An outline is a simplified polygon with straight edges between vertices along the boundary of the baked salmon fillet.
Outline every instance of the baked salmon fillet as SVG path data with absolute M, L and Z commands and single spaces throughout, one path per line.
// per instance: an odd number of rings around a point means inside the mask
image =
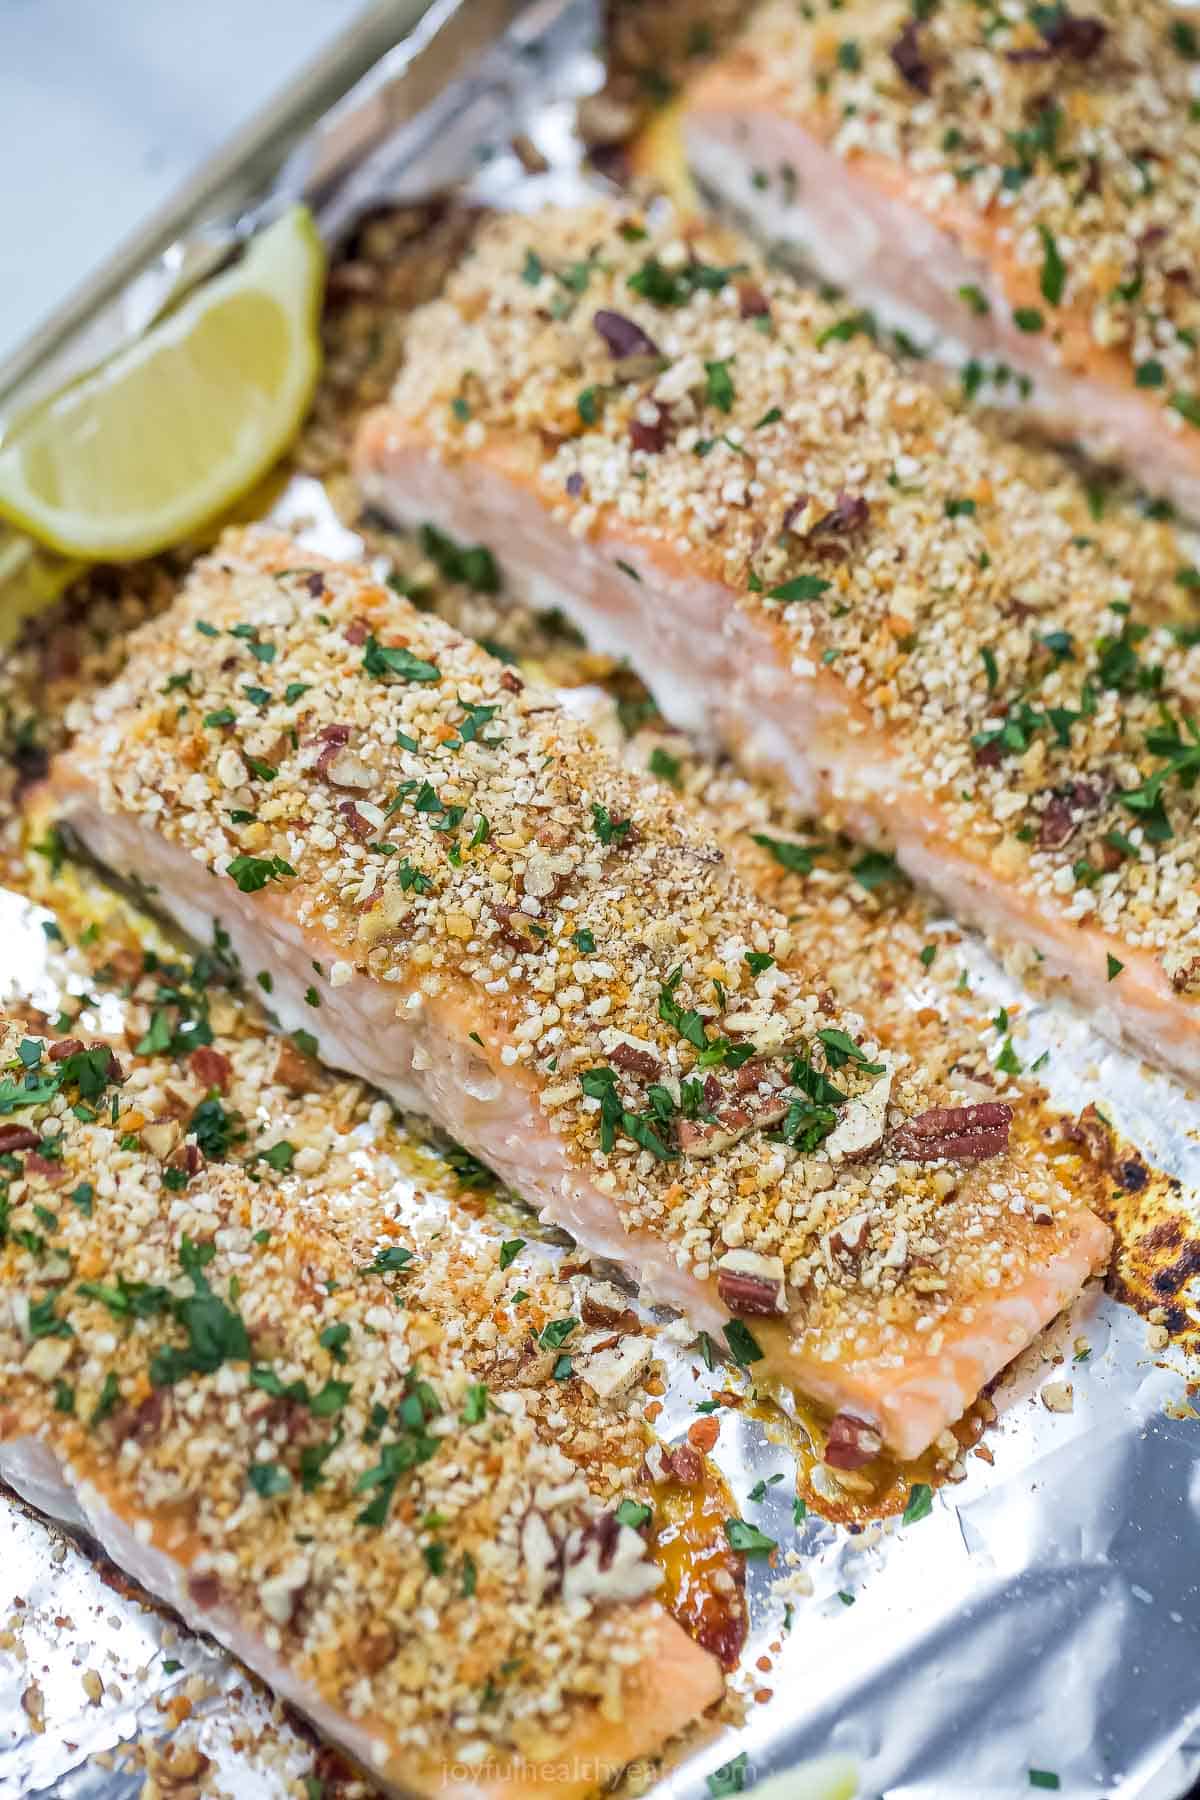
M 553 1343 L 584 1335 L 577 1291 L 528 1261 L 507 1269 L 499 1236 L 464 1235 L 441 1217 L 413 1229 L 397 1225 L 385 1164 L 376 1177 L 363 1165 L 332 1193 L 327 1169 L 305 1178 L 286 1139 L 239 1162 L 212 1141 L 217 1088 L 189 1121 L 167 1113 L 163 1060 L 117 1062 L 109 1046 L 37 1039 L 8 1026 L 1 1046 L 0 1129 L 6 1192 L 0 1207 L 0 1475 L 37 1506 L 91 1532 L 122 1567 L 198 1629 L 211 1633 L 360 1761 L 387 1792 L 510 1795 L 545 1791 L 538 1771 L 552 1758 L 571 1796 L 605 1786 L 629 1760 L 653 1753 L 721 1695 L 720 1667 L 652 1599 L 661 1578 L 641 1535 L 600 1498 L 558 1440 L 582 1435 L 634 1484 L 642 1461 L 625 1422 L 561 1369 Z
M 1102 1029 L 1188 1077 L 1200 1077 L 1200 887 L 1197 882 L 1200 658 L 1190 636 L 1140 600 L 1137 575 L 1076 531 L 972 423 L 841 323 L 817 297 L 757 264 L 740 242 L 611 204 L 488 224 L 441 298 L 417 313 L 391 404 L 366 417 L 357 446 L 357 474 L 370 502 L 393 517 L 495 546 L 514 592 L 564 611 L 599 649 L 629 656 L 673 724 L 717 735 L 751 768 L 785 781 L 803 811 L 894 849 L 902 868 L 1008 947 L 1015 961 L 1065 983 Z
M 1087 0 L 1086 4 L 991 10 L 960 0 L 920 9 L 892 0 L 853 0 L 833 11 L 768 0 L 742 34 L 689 90 L 684 121 L 686 153 L 699 182 L 775 245 L 788 247 L 862 306 L 927 350 L 965 366 L 967 388 L 1019 404 L 1055 432 L 1133 470 L 1138 480 L 1200 518 L 1200 140 L 1196 120 L 1200 17 L 1164 0 Z
M 1110 1233 L 1071 1193 L 1034 1107 L 975 1103 L 880 1043 L 792 953 L 786 921 L 732 876 L 690 807 L 607 756 L 549 695 L 355 567 L 314 566 L 288 540 L 261 532 L 230 536 L 192 575 L 172 611 L 138 633 L 126 668 L 52 772 L 51 790 L 72 830 L 110 867 L 136 879 L 199 940 L 219 921 L 248 973 L 265 974 L 280 1024 L 309 1031 L 323 1060 L 364 1077 L 407 1109 L 430 1115 L 590 1253 L 615 1260 L 749 1366 L 811 1396 L 834 1414 L 829 1455 L 919 1454 L 1107 1259 Z

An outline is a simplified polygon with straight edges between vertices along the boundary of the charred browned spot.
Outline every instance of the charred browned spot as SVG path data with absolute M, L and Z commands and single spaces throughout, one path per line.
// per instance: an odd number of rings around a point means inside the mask
M 1150 1178 L 1149 1171 L 1137 1157 L 1133 1156 L 1116 1162 L 1113 1169 L 1113 1175 L 1117 1184 L 1126 1193 L 1133 1194 L 1142 1191 L 1146 1186 Z
M 1156 1271 L 1151 1278 L 1151 1284 L 1156 1294 L 1166 1297 L 1174 1296 L 1178 1290 L 1200 1273 L 1200 1241 L 1193 1240 L 1186 1244 L 1175 1261 Z
M 1186 1234 L 1186 1221 L 1178 1216 L 1161 1221 L 1143 1234 L 1139 1241 L 1139 1249 L 1153 1255 L 1166 1251 L 1172 1251 L 1183 1242 Z

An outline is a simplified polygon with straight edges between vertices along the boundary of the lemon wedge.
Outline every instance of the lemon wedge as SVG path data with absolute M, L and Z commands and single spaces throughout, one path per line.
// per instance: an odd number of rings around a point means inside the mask
M 152 554 L 197 532 L 258 480 L 293 438 L 311 397 L 321 360 L 317 327 L 324 272 L 324 253 L 307 209 L 296 206 L 255 239 L 237 265 L 206 283 L 155 323 L 141 339 L 27 414 L 0 452 L 0 514 L 62 554 L 88 559 L 125 560 Z

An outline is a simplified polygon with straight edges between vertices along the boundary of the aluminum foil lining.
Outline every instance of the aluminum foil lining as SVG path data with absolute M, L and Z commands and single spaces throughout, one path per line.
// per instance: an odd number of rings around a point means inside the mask
M 716 1457 L 739 1507 L 781 1545 L 777 1566 L 749 1563 L 750 1634 L 735 1683 L 747 1696 L 746 1726 L 705 1742 L 652 1790 L 664 1799 L 730 1791 L 834 1749 L 857 1758 L 862 1795 L 911 1800 L 1022 1796 L 1040 1787 L 1113 1800 L 1176 1800 L 1200 1774 L 1200 1415 L 1191 1407 L 1185 1354 L 1151 1347 L 1144 1319 L 1094 1291 L 1024 1356 L 998 1396 L 1001 1418 L 988 1436 L 994 1463 L 969 1458 L 966 1480 L 936 1492 L 927 1518 L 848 1531 L 814 1516 L 793 1523 L 794 1464 L 777 1431 L 753 1413 L 726 1412 Z M 289 1793 L 312 1762 L 312 1745 L 228 1656 L 147 1606 L 89 1555 L 16 1503 L 0 1497 L 0 1795 L 121 1800 L 140 1792 L 146 1775 L 115 1765 L 110 1753 L 123 1740 L 166 1740 L 180 1711 L 190 1712 L 210 1764 L 208 1788 L 251 1800 Z M 572 99 L 597 83 L 590 6 L 546 6 L 546 37 L 526 36 L 519 120 L 550 168 L 532 180 L 505 146 L 514 129 L 513 86 L 470 79 L 439 97 L 436 130 L 406 126 L 407 140 L 376 150 L 341 190 L 332 224 L 391 193 L 409 198 L 468 175 L 480 200 L 527 207 L 577 194 L 586 180 L 571 127 Z M 1023 1051 L 1053 1050 L 1046 1077 L 1054 1101 L 1070 1112 L 1097 1098 L 1150 1162 L 1181 1181 L 1172 1204 L 1200 1226 L 1200 1106 L 1177 1084 L 1109 1046 L 1061 1004 L 1039 1003 L 1023 1010 Z M 0 894 L 0 1003 L 17 995 L 54 1006 L 39 913 L 16 896 Z M 314 548 L 342 557 L 359 550 L 312 479 L 296 478 L 274 513 Z M 679 1437 L 721 1375 L 693 1374 L 694 1357 L 663 1343 L 671 1375 L 658 1431 Z M 1017 991 L 980 944 L 966 945 L 974 991 L 1002 1006 Z M 1064 1358 L 1075 1390 L 1070 1414 L 1038 1404 L 1039 1389 L 1061 1378 Z M 89 1668 L 101 1674 L 105 1697 L 93 1705 L 81 1681 Z M 752 1486 L 783 1473 L 758 1505 L 747 1500 Z M 1071 1365 L 1079 1336 L 1091 1346 L 1085 1362 Z M 1196 1294 L 1177 1297 L 1200 1323 Z

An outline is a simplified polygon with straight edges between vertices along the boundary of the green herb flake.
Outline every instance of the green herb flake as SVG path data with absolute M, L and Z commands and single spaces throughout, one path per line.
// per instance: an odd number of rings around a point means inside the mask
M 1044 298 L 1050 305 L 1060 305 L 1065 285 L 1067 270 L 1053 234 L 1044 224 L 1038 223 L 1038 230 L 1043 246 L 1043 259 L 1040 277 L 1040 290 Z
M 297 871 L 279 855 L 263 858 L 240 854 L 231 860 L 225 871 L 242 893 L 252 893 L 261 890 L 272 880 L 295 877 Z
M 651 753 L 648 766 L 651 773 L 657 777 L 664 780 L 677 789 L 681 788 L 681 767 L 680 760 L 659 746 L 655 746 Z
M 802 574 L 767 591 L 764 597 L 768 600 L 777 601 L 785 603 L 806 602 L 818 599 L 829 590 L 832 584 L 828 580 L 809 574 Z
M 418 657 L 405 647 L 381 645 L 373 634 L 366 639 L 361 667 L 367 673 L 380 679 L 391 674 L 407 682 L 427 683 L 440 680 L 441 672 L 436 665 Z
M 749 1769 L 747 1752 L 743 1752 L 706 1777 L 706 1787 L 711 1800 L 725 1800 L 725 1797 L 743 1792 L 745 1788 Z
M 732 1548 L 749 1556 L 768 1555 L 778 1548 L 777 1542 L 753 1525 L 739 1518 L 727 1518 L 724 1523 L 725 1537 Z
M 292 1484 L 290 1475 L 277 1463 L 257 1463 L 249 1465 L 248 1476 L 250 1484 L 259 1495 L 264 1498 L 277 1497 L 290 1491 Z
M 732 1319 L 723 1328 L 724 1335 L 732 1357 L 737 1364 L 744 1367 L 762 1359 L 764 1353 L 748 1327 L 740 1319 Z
M 705 361 L 706 383 L 705 397 L 707 402 L 726 414 L 732 410 L 735 394 L 734 386 L 729 371 L 729 360 L 724 360 Z
M 918 1482 L 911 1487 L 902 1517 L 903 1525 L 911 1525 L 929 1516 L 932 1511 L 932 1491 L 929 1484 Z
M 804 875 L 810 874 L 814 866 L 814 857 L 823 847 L 817 844 L 803 844 L 776 838 L 766 834 L 754 833 L 751 840 L 767 851 L 780 866 L 789 872 Z

